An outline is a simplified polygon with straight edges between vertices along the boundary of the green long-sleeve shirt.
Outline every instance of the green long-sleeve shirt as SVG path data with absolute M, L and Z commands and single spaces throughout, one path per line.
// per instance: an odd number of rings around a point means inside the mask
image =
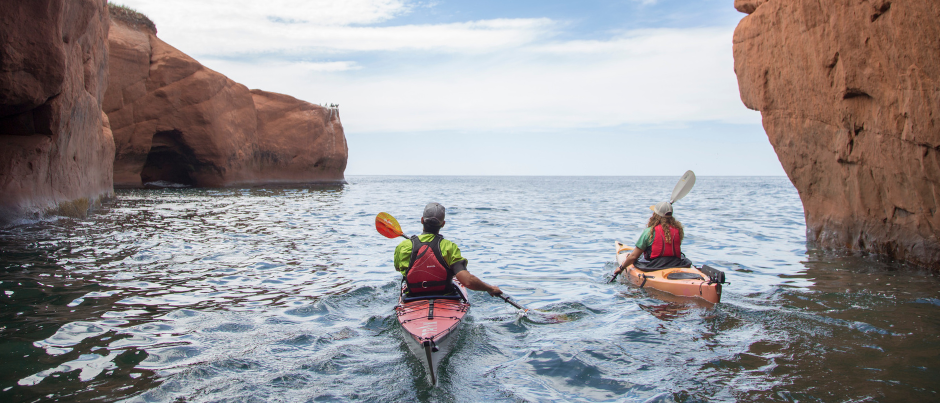
M 394 268 L 404 276 L 410 264 L 410 260 L 412 251 L 412 243 L 410 239 L 402 241 L 396 248 L 394 254 Z M 462 257 L 459 247 L 454 243 L 446 239 L 442 239 L 440 243 L 440 247 L 442 255 L 448 265 L 451 266 L 458 262 L 463 261 L 467 262 L 467 259 Z M 429 242 L 434 238 L 435 234 L 429 233 L 424 233 L 418 236 L 421 242 Z M 463 265 L 463 269 L 467 265 Z

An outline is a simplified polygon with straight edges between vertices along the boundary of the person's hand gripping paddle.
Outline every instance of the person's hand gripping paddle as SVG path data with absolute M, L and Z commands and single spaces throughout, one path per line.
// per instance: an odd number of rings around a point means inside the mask
M 384 236 L 391 239 L 401 237 L 408 239 L 410 238 L 405 235 L 396 219 L 388 213 L 382 212 L 375 217 L 375 225 L 378 232 Z M 528 309 L 515 302 L 508 296 L 504 293 L 499 295 L 499 297 L 509 304 L 521 310 L 525 313 L 528 312 Z
M 687 170 L 683 175 L 675 186 L 670 199 L 670 204 L 672 204 L 686 196 L 690 191 L 694 185 L 696 180 L 695 174 L 691 170 Z M 608 284 L 614 282 L 619 273 L 615 273 L 608 282 Z

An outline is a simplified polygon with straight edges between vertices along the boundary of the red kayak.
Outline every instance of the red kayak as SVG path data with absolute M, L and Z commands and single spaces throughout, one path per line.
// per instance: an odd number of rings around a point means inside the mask
M 398 320 L 405 334 L 406 342 L 418 358 L 427 362 L 428 371 L 432 384 L 436 384 L 437 376 L 437 367 L 450 350 L 457 338 L 457 331 L 470 308 L 466 288 L 455 279 L 453 281 L 452 292 L 440 295 L 409 297 L 404 287 L 401 292 L 399 303 L 395 308 Z

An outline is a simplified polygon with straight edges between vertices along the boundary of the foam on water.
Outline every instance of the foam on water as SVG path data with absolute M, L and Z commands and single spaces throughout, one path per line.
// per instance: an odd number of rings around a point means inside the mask
M 687 231 L 682 250 L 696 262 L 725 270 L 730 281 L 718 306 L 603 281 L 614 268 L 613 241 L 634 242 L 651 214 L 646 207 L 667 198 L 677 178 L 354 177 L 347 185 L 286 188 L 119 190 L 117 199 L 89 218 L 52 220 L 0 231 L 0 400 L 15 402 L 61 400 L 198 401 L 752 401 L 935 400 L 940 369 L 936 357 L 940 349 L 940 282 L 934 275 L 892 263 L 807 249 L 800 197 L 785 178 L 700 178 L 690 194 L 674 206 Z M 396 216 L 407 234 L 419 231 L 418 217 L 429 200 L 447 205 L 447 224 L 442 233 L 460 245 L 473 273 L 498 286 L 532 310 L 524 316 L 501 300 L 472 292 L 472 310 L 452 353 L 442 362 L 439 386 L 429 386 L 422 362 L 406 348 L 393 313 L 399 276 L 391 269 L 391 253 L 397 243 L 376 233 L 373 219 L 382 210 Z

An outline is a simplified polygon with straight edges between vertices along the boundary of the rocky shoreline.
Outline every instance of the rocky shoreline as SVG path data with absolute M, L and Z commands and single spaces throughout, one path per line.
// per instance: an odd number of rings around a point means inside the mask
M 210 69 L 156 37 L 152 31 L 113 19 L 109 36 L 111 84 L 105 94 L 104 110 L 110 118 L 115 141 L 114 181 L 117 186 L 142 186 L 148 182 L 164 181 L 200 187 L 274 183 L 303 183 L 317 181 L 342 181 L 347 159 L 347 146 L 338 110 L 308 103 L 286 95 L 252 90 Z
M 0 44 L 3 50 L 0 69 L 0 225 L 50 214 L 82 215 L 105 198 L 113 196 L 114 186 L 137 187 L 156 180 L 195 186 L 220 186 L 343 181 L 348 151 L 338 109 L 318 106 L 283 94 L 252 90 L 206 67 L 156 37 L 156 27 L 145 17 L 137 19 L 127 8 L 111 6 L 105 0 L 17 0 L 0 3 Z
M 109 16 L 106 3 L 96 0 L 53 1 L 48 0 L 0 2 L 0 162 L 0 224 L 24 218 L 34 218 L 48 212 L 80 213 L 113 194 L 112 179 L 114 143 L 108 117 L 101 109 L 108 82 L 108 46 Z

